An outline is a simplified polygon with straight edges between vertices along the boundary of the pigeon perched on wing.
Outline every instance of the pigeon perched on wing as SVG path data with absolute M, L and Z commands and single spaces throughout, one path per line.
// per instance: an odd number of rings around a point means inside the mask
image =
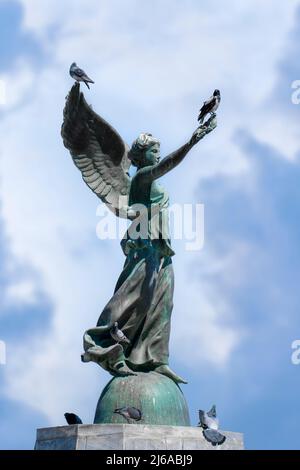
M 220 91 L 218 89 L 214 90 L 213 95 L 206 101 L 204 103 L 199 113 L 198 120 L 201 124 L 203 122 L 206 116 L 210 113 L 211 115 L 215 113 L 219 106 L 221 99 Z
M 64 416 L 66 420 L 69 425 L 80 424 L 82 424 L 82 421 L 76 414 L 72 413 L 65 413 Z
M 124 407 L 114 410 L 114 413 L 119 414 L 124 417 L 129 424 L 130 424 L 130 419 L 136 421 L 140 421 L 142 417 L 142 412 L 138 409 L 135 407 Z
M 79 68 L 75 62 L 71 64 L 69 72 L 71 77 L 76 81 L 79 82 L 84 82 L 90 90 L 89 83 L 94 83 L 94 81 L 88 77 L 86 73 L 80 68 Z
M 130 344 L 130 340 L 126 337 L 122 330 L 118 328 L 118 322 L 115 322 L 113 326 L 110 331 L 110 333 L 113 339 L 118 343 L 123 343 Z
M 198 425 L 203 428 L 203 434 L 206 440 L 210 442 L 214 446 L 219 445 L 225 443 L 226 437 L 218 431 L 219 427 L 219 421 L 216 414 L 216 407 L 217 406 L 213 405 L 210 411 L 206 412 L 202 410 L 199 410 L 199 417 L 200 421 Z

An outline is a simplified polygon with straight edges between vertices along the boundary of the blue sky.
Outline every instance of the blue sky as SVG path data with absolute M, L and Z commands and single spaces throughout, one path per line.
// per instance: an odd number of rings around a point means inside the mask
M 7 344 L 7 365 L 0 365 L 0 449 L 33 448 L 36 428 L 64 424 L 64 411 L 75 411 L 87 422 L 91 422 L 99 393 L 110 377 L 92 364 L 81 364 L 82 332 L 96 322 L 100 311 L 110 297 L 124 260 L 117 240 L 98 241 L 95 232 L 97 200 L 82 182 L 62 144 L 59 133 L 65 96 L 72 83 L 67 69 L 74 59 L 97 81 L 91 91 L 85 93 L 95 110 L 112 123 L 129 144 L 141 131 L 150 131 L 162 141 L 162 152 L 167 153 L 183 143 L 194 131 L 199 104 L 217 87 L 223 92 L 217 130 L 195 148 L 178 169 L 164 178 L 172 202 L 205 204 L 205 247 L 197 253 L 186 252 L 182 240 L 173 241 L 176 253 L 174 260 L 176 285 L 170 360 L 172 366 L 190 382 L 184 388 L 193 424 L 197 423 L 197 410 L 217 403 L 222 429 L 243 432 L 247 449 L 299 449 L 300 410 L 298 405 L 299 367 L 291 363 L 292 341 L 300 339 L 299 300 L 299 281 L 300 133 L 298 123 L 299 107 L 291 103 L 291 83 L 300 78 L 298 61 L 300 1 L 292 0 L 285 2 L 247 0 L 243 3 L 229 0 L 225 10 L 220 0 L 199 2 L 192 0 L 146 1 L 141 12 L 137 0 L 83 1 L 10 0 L 0 2 L 0 78 L 6 82 L 7 102 L 0 109 L 0 298 L 0 338 Z

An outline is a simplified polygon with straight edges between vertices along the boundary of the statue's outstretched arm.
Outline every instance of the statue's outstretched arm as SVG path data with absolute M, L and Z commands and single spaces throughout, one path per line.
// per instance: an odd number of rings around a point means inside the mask
M 149 178 L 153 180 L 158 178 L 164 175 L 170 171 L 178 165 L 184 159 L 187 154 L 195 144 L 201 140 L 205 135 L 209 133 L 217 126 L 216 117 L 214 114 L 206 123 L 196 129 L 191 138 L 188 142 L 175 151 L 173 152 L 163 159 L 157 164 L 153 166 L 142 169 L 139 172 L 142 177 Z

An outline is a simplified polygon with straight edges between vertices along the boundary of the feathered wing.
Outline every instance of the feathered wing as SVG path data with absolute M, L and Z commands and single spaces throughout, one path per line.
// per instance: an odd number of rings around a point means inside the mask
M 204 429 L 203 432 L 203 434 L 206 440 L 210 442 L 213 446 L 220 445 L 224 443 L 226 439 L 226 436 L 225 436 L 218 431 L 217 430 L 209 429 Z
M 211 417 L 215 418 L 217 417 L 216 412 L 216 407 L 214 404 L 209 411 L 207 413 L 208 416 Z
M 67 96 L 64 111 L 64 118 L 61 133 L 64 145 L 70 152 L 75 164 L 82 174 L 83 179 L 92 191 L 117 215 L 126 218 L 126 211 L 125 209 L 128 205 L 128 198 L 130 186 L 130 178 L 127 172 L 130 165 L 130 161 L 128 157 L 128 147 L 113 127 L 109 125 L 106 121 L 96 114 L 87 103 L 83 95 L 80 91 L 80 87 L 77 82 L 72 88 Z
M 204 427 L 208 427 L 206 426 L 205 417 L 205 412 L 203 410 L 199 410 L 199 424 L 197 425 Z
M 208 100 L 204 101 L 203 105 L 200 110 L 199 112 L 198 121 L 199 121 L 203 120 L 206 115 L 207 114 L 208 114 L 213 106 L 214 100 L 215 102 L 215 97 L 212 95 Z

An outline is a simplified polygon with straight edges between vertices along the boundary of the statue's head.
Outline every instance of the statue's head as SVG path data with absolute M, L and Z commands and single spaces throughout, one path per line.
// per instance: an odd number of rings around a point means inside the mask
M 153 137 L 152 134 L 146 133 L 141 133 L 138 138 L 134 141 L 132 145 L 128 156 L 132 162 L 133 165 L 139 168 L 156 164 L 160 158 L 160 144 L 159 140 Z

